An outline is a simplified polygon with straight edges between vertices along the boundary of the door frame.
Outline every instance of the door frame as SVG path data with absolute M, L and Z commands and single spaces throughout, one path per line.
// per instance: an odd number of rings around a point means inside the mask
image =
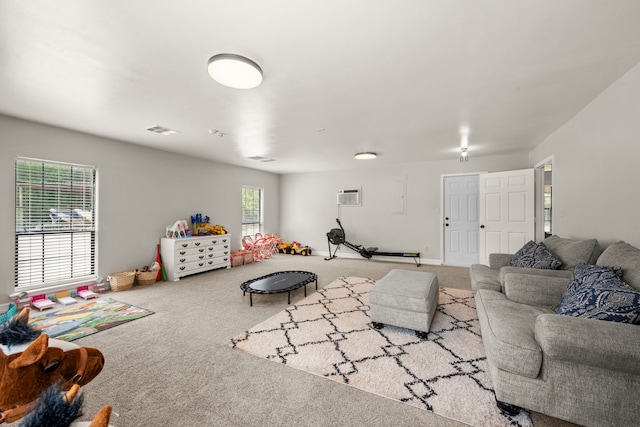
M 536 241 L 540 242 L 545 239 L 544 220 L 544 166 L 548 164 L 552 164 L 552 169 L 551 173 L 553 174 L 554 164 L 554 155 L 552 155 L 535 164 L 534 168 L 535 172 L 534 181 L 535 179 L 535 187 L 534 192 L 535 196 L 535 235 Z M 551 214 L 552 234 L 553 232 L 553 208 Z M 552 191 L 551 196 L 553 207 L 553 193 Z
M 440 186 L 440 229 L 440 259 L 439 261 L 440 265 L 444 265 L 445 245 L 444 219 L 445 209 L 445 177 L 468 176 L 475 175 L 479 176 L 484 173 L 489 173 L 486 171 L 481 171 L 477 172 L 472 172 L 449 174 L 442 174 L 440 178 L 441 181 Z

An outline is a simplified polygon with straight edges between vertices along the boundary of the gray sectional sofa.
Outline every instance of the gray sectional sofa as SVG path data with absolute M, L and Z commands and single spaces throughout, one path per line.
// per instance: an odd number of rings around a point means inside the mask
M 511 255 L 493 255 L 491 266 L 471 266 L 471 275 L 483 340 L 498 404 L 504 410 L 524 408 L 587 426 L 623 426 L 638 425 L 640 418 L 640 325 L 558 314 L 554 311 L 572 281 L 572 265 L 591 261 L 598 265 L 622 268 L 622 280 L 640 292 L 640 250 L 624 242 L 613 243 L 601 253 L 597 243 L 588 243 L 552 236 L 548 249 L 553 253 L 554 243 L 564 270 L 538 270 L 516 267 L 505 267 Z

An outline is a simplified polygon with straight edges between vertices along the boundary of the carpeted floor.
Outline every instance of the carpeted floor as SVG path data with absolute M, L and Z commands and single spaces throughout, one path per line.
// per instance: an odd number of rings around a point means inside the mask
M 438 308 L 427 339 L 421 339 L 411 330 L 389 326 L 380 330 L 372 328 L 369 313 L 369 292 L 374 282 L 366 278 L 343 277 L 231 340 L 227 345 L 233 348 L 381 396 L 411 405 L 453 419 L 475 426 L 532 426 L 529 413 L 524 411 L 515 418 L 503 415 L 496 405 L 473 298 L 471 291 L 449 288 L 440 288 Z
M 343 275 L 378 279 L 394 268 L 433 272 L 438 275 L 440 287 L 470 289 L 468 268 L 390 263 L 385 261 L 338 258 L 327 262 L 320 256 L 299 256 L 281 255 L 272 259 L 236 268 L 217 270 L 184 278 L 177 282 L 163 282 L 104 295 L 156 312 L 155 314 L 75 341 L 78 345 L 100 348 L 105 357 L 105 367 L 99 376 L 85 387 L 84 420 L 91 419 L 103 405 L 110 404 L 119 416 L 112 416 L 111 424 L 117 427 L 145 426 L 365 426 L 410 426 L 451 427 L 465 425 L 433 413 L 261 359 L 225 346 L 229 340 L 281 311 L 287 307 L 287 294 L 254 295 L 254 307 L 249 307 L 249 296 L 243 296 L 239 286 L 245 281 L 277 271 L 290 270 L 312 271 L 318 275 L 320 289 Z M 536 427 L 556 427 L 570 425 L 535 413 L 531 415 Z M 301 289 L 291 293 L 291 303 L 295 304 L 305 297 Z

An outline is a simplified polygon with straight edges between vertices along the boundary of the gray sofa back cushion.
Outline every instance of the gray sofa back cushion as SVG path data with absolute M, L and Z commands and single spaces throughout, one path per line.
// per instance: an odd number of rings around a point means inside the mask
M 601 266 L 618 267 L 622 268 L 623 273 L 622 280 L 635 289 L 640 291 L 640 249 L 637 248 L 623 241 L 620 241 L 607 247 L 597 260 L 596 264 Z
M 553 235 L 543 240 L 545 247 L 562 261 L 561 269 L 568 270 L 572 270 L 576 265 L 583 264 L 594 264 L 601 252 L 599 244 L 596 239 L 578 240 L 563 238 Z

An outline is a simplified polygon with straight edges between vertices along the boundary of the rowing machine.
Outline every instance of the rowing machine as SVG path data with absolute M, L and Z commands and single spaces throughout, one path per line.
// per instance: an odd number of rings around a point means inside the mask
M 384 256 L 407 257 L 414 258 L 416 265 L 420 266 L 420 253 L 392 252 L 380 252 L 377 247 L 365 247 L 361 245 L 356 245 L 351 243 L 346 240 L 346 234 L 338 217 L 336 220 L 340 228 L 332 228 L 327 234 L 329 253 L 329 257 L 324 260 L 330 260 L 336 257 L 337 250 L 341 244 L 358 253 L 366 259 L 370 259 L 374 256 Z M 336 246 L 335 250 L 331 253 L 331 244 Z

